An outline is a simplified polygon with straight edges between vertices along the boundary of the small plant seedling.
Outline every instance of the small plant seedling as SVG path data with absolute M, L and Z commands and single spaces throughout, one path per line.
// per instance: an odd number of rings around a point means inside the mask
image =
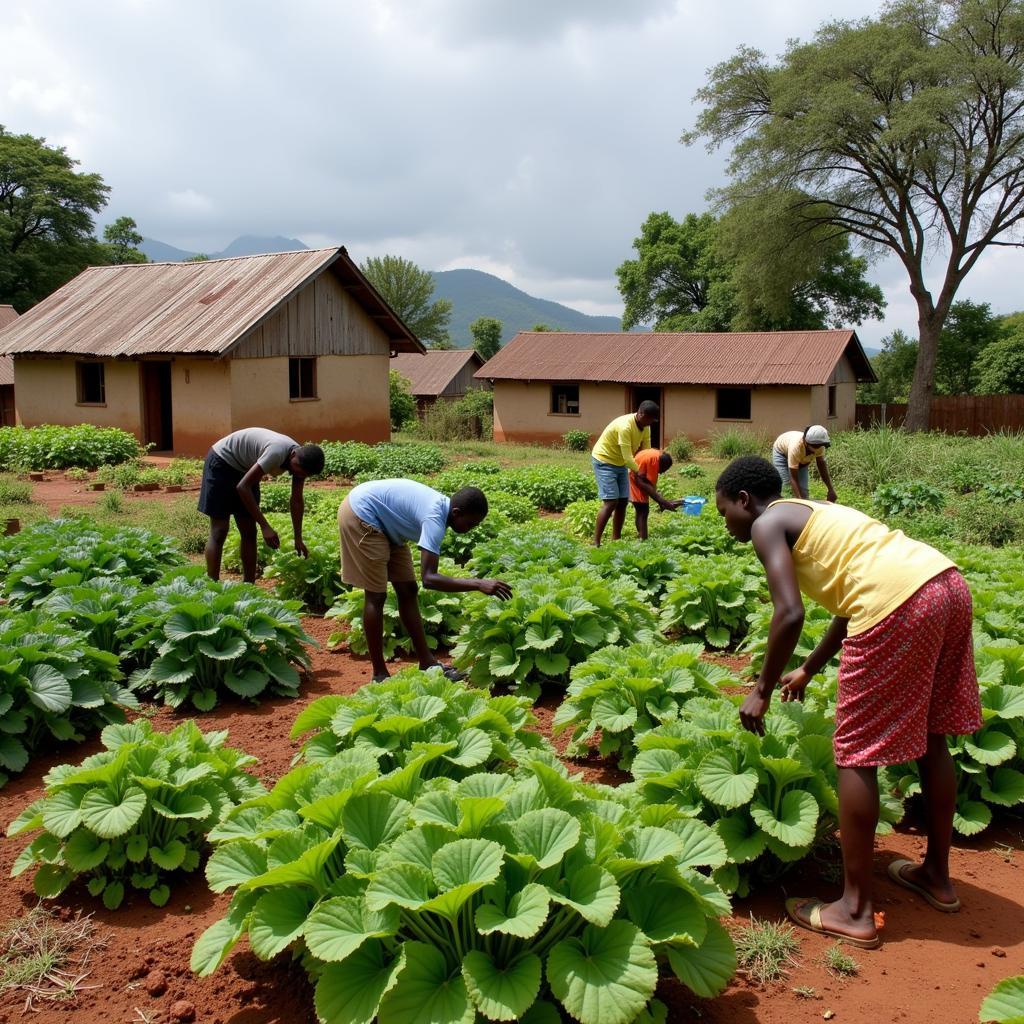
M 795 986 L 791 989 L 797 997 L 810 1000 L 818 998 L 817 993 L 815 988 L 811 986 Z
M 838 940 L 833 946 L 829 947 L 824 956 L 824 963 L 829 972 L 837 977 L 852 977 L 858 974 L 860 965 L 853 957 L 846 953 L 842 943 Z
M 1002 857 L 1005 863 L 1012 863 L 1014 854 L 1016 852 L 1013 847 L 1007 844 L 997 842 L 994 845 L 994 849 L 997 854 Z
M 741 971 L 756 982 L 763 985 L 784 978 L 788 972 L 788 967 L 797 963 L 795 956 L 801 946 L 794 929 L 790 924 L 758 920 L 751 916 L 750 924 L 740 928 L 734 936 L 738 965 Z

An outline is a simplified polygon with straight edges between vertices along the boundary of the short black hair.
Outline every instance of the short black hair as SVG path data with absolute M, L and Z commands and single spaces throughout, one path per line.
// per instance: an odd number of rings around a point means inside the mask
M 716 491 L 731 499 L 737 498 L 741 490 L 755 497 L 761 499 L 773 498 L 781 495 L 781 480 L 778 472 L 771 463 L 759 456 L 743 456 L 732 461 L 716 480 Z
M 657 417 L 660 416 L 660 409 L 657 403 L 651 400 L 646 400 L 640 403 L 637 411 L 640 415 Z
M 307 444 L 299 447 L 295 450 L 299 466 L 310 476 L 318 475 L 324 470 L 325 458 L 322 448 L 315 444 Z
M 663 472 L 671 467 L 673 463 L 673 457 L 668 451 L 661 451 L 659 459 L 659 470 Z
M 468 486 L 460 489 L 451 496 L 451 507 L 460 509 L 464 513 L 483 519 L 488 513 L 489 508 L 487 499 L 482 490 L 473 486 Z

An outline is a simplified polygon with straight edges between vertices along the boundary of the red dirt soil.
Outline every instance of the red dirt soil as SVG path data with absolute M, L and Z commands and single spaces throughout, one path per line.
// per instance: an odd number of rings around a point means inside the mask
M 670 1022 L 697 1021 L 718 1024 L 810 1024 L 834 1017 L 838 1024 L 898 1021 L 908 1024 L 974 1024 L 982 998 L 998 980 L 1024 971 L 1024 821 L 1011 817 L 975 841 L 959 841 L 952 852 L 952 870 L 964 908 L 959 914 L 943 915 L 887 879 L 884 866 L 896 856 L 920 857 L 925 842 L 915 826 L 876 841 L 877 910 L 885 912 L 884 944 L 878 951 L 847 950 L 861 965 L 857 976 L 845 981 L 831 977 L 821 961 L 830 941 L 802 931 L 799 963 L 785 981 L 763 989 L 738 978 L 717 1000 L 698 1000 L 674 980 L 664 980 L 658 995 L 668 1003 Z M 223 914 L 229 897 L 210 894 L 201 871 L 175 882 L 168 906 L 155 909 L 143 895 L 132 894 L 120 910 L 109 912 L 77 885 L 49 905 L 68 915 L 80 907 L 90 912 L 107 947 L 96 956 L 86 986 L 74 1003 L 38 1003 L 39 1013 L 25 1015 L 23 997 L 15 991 L 0 995 L 0 1024 L 30 1019 L 41 1024 L 169 1024 L 188 1019 L 203 1024 L 315 1024 L 311 989 L 301 968 L 284 954 L 269 964 L 259 961 L 243 944 L 210 979 L 196 979 L 187 966 L 195 938 Z M 159 708 L 149 717 L 157 728 L 171 729 L 180 720 L 195 716 L 204 730 L 229 729 L 229 743 L 260 758 L 256 773 L 269 786 L 288 769 L 299 744 L 288 739 L 291 724 L 302 707 L 326 693 L 350 693 L 371 679 L 367 660 L 324 648 L 313 652 L 313 670 L 296 700 L 268 700 L 255 707 L 227 700 L 205 715 Z M 734 926 L 751 918 L 784 920 L 783 901 L 787 895 L 834 896 L 838 887 L 822 878 L 837 866 L 808 860 L 774 883 L 760 886 L 754 898 L 735 901 Z M 98 739 L 79 745 L 68 745 L 36 760 L 0 792 L 0 821 L 7 823 L 43 792 L 42 778 L 53 765 L 79 759 L 99 749 Z M 31 871 L 9 881 L 10 868 L 26 838 L 0 839 L 0 922 L 25 914 L 37 901 L 31 889 Z M 595 755 L 570 765 L 592 780 L 615 784 L 629 777 Z M 313 617 L 304 621 L 308 632 L 324 645 L 335 624 Z M 541 729 L 548 735 L 557 697 L 544 697 L 536 709 Z M 157 996 L 146 991 L 150 971 L 163 971 L 167 989 Z M 796 986 L 814 990 L 810 998 L 796 994 Z

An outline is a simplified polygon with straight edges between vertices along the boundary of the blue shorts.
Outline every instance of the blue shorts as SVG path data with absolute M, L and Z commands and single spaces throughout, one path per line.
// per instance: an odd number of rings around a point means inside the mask
M 773 464 L 779 475 L 783 491 L 787 486 L 792 490 L 790 475 L 787 456 L 773 449 Z M 800 465 L 797 470 L 797 478 L 803 493 L 809 496 L 809 465 Z M 802 495 L 793 495 L 798 498 Z
M 593 469 L 597 484 L 599 498 L 603 500 L 618 500 L 627 501 L 629 497 L 629 471 L 627 466 L 613 466 L 599 460 L 592 456 Z

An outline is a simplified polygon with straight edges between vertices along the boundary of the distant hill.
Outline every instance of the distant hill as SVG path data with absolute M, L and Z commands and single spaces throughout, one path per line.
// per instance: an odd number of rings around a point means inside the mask
M 244 235 L 234 239 L 223 251 L 207 253 L 212 259 L 248 256 L 269 253 L 303 250 L 310 248 L 297 239 L 280 236 L 260 236 Z M 158 240 L 145 238 L 139 248 L 152 262 L 177 262 L 189 259 L 196 255 L 195 251 L 182 250 Z
M 617 317 L 588 315 L 561 304 L 531 296 L 496 276 L 476 270 L 461 269 L 431 273 L 435 283 L 434 298 L 448 298 L 453 304 L 450 332 L 454 345 L 467 348 L 472 342 L 468 324 L 482 316 L 496 317 L 503 323 L 503 344 L 519 332 L 529 330 L 536 324 L 543 323 L 556 330 L 594 332 L 621 331 L 621 322 Z

